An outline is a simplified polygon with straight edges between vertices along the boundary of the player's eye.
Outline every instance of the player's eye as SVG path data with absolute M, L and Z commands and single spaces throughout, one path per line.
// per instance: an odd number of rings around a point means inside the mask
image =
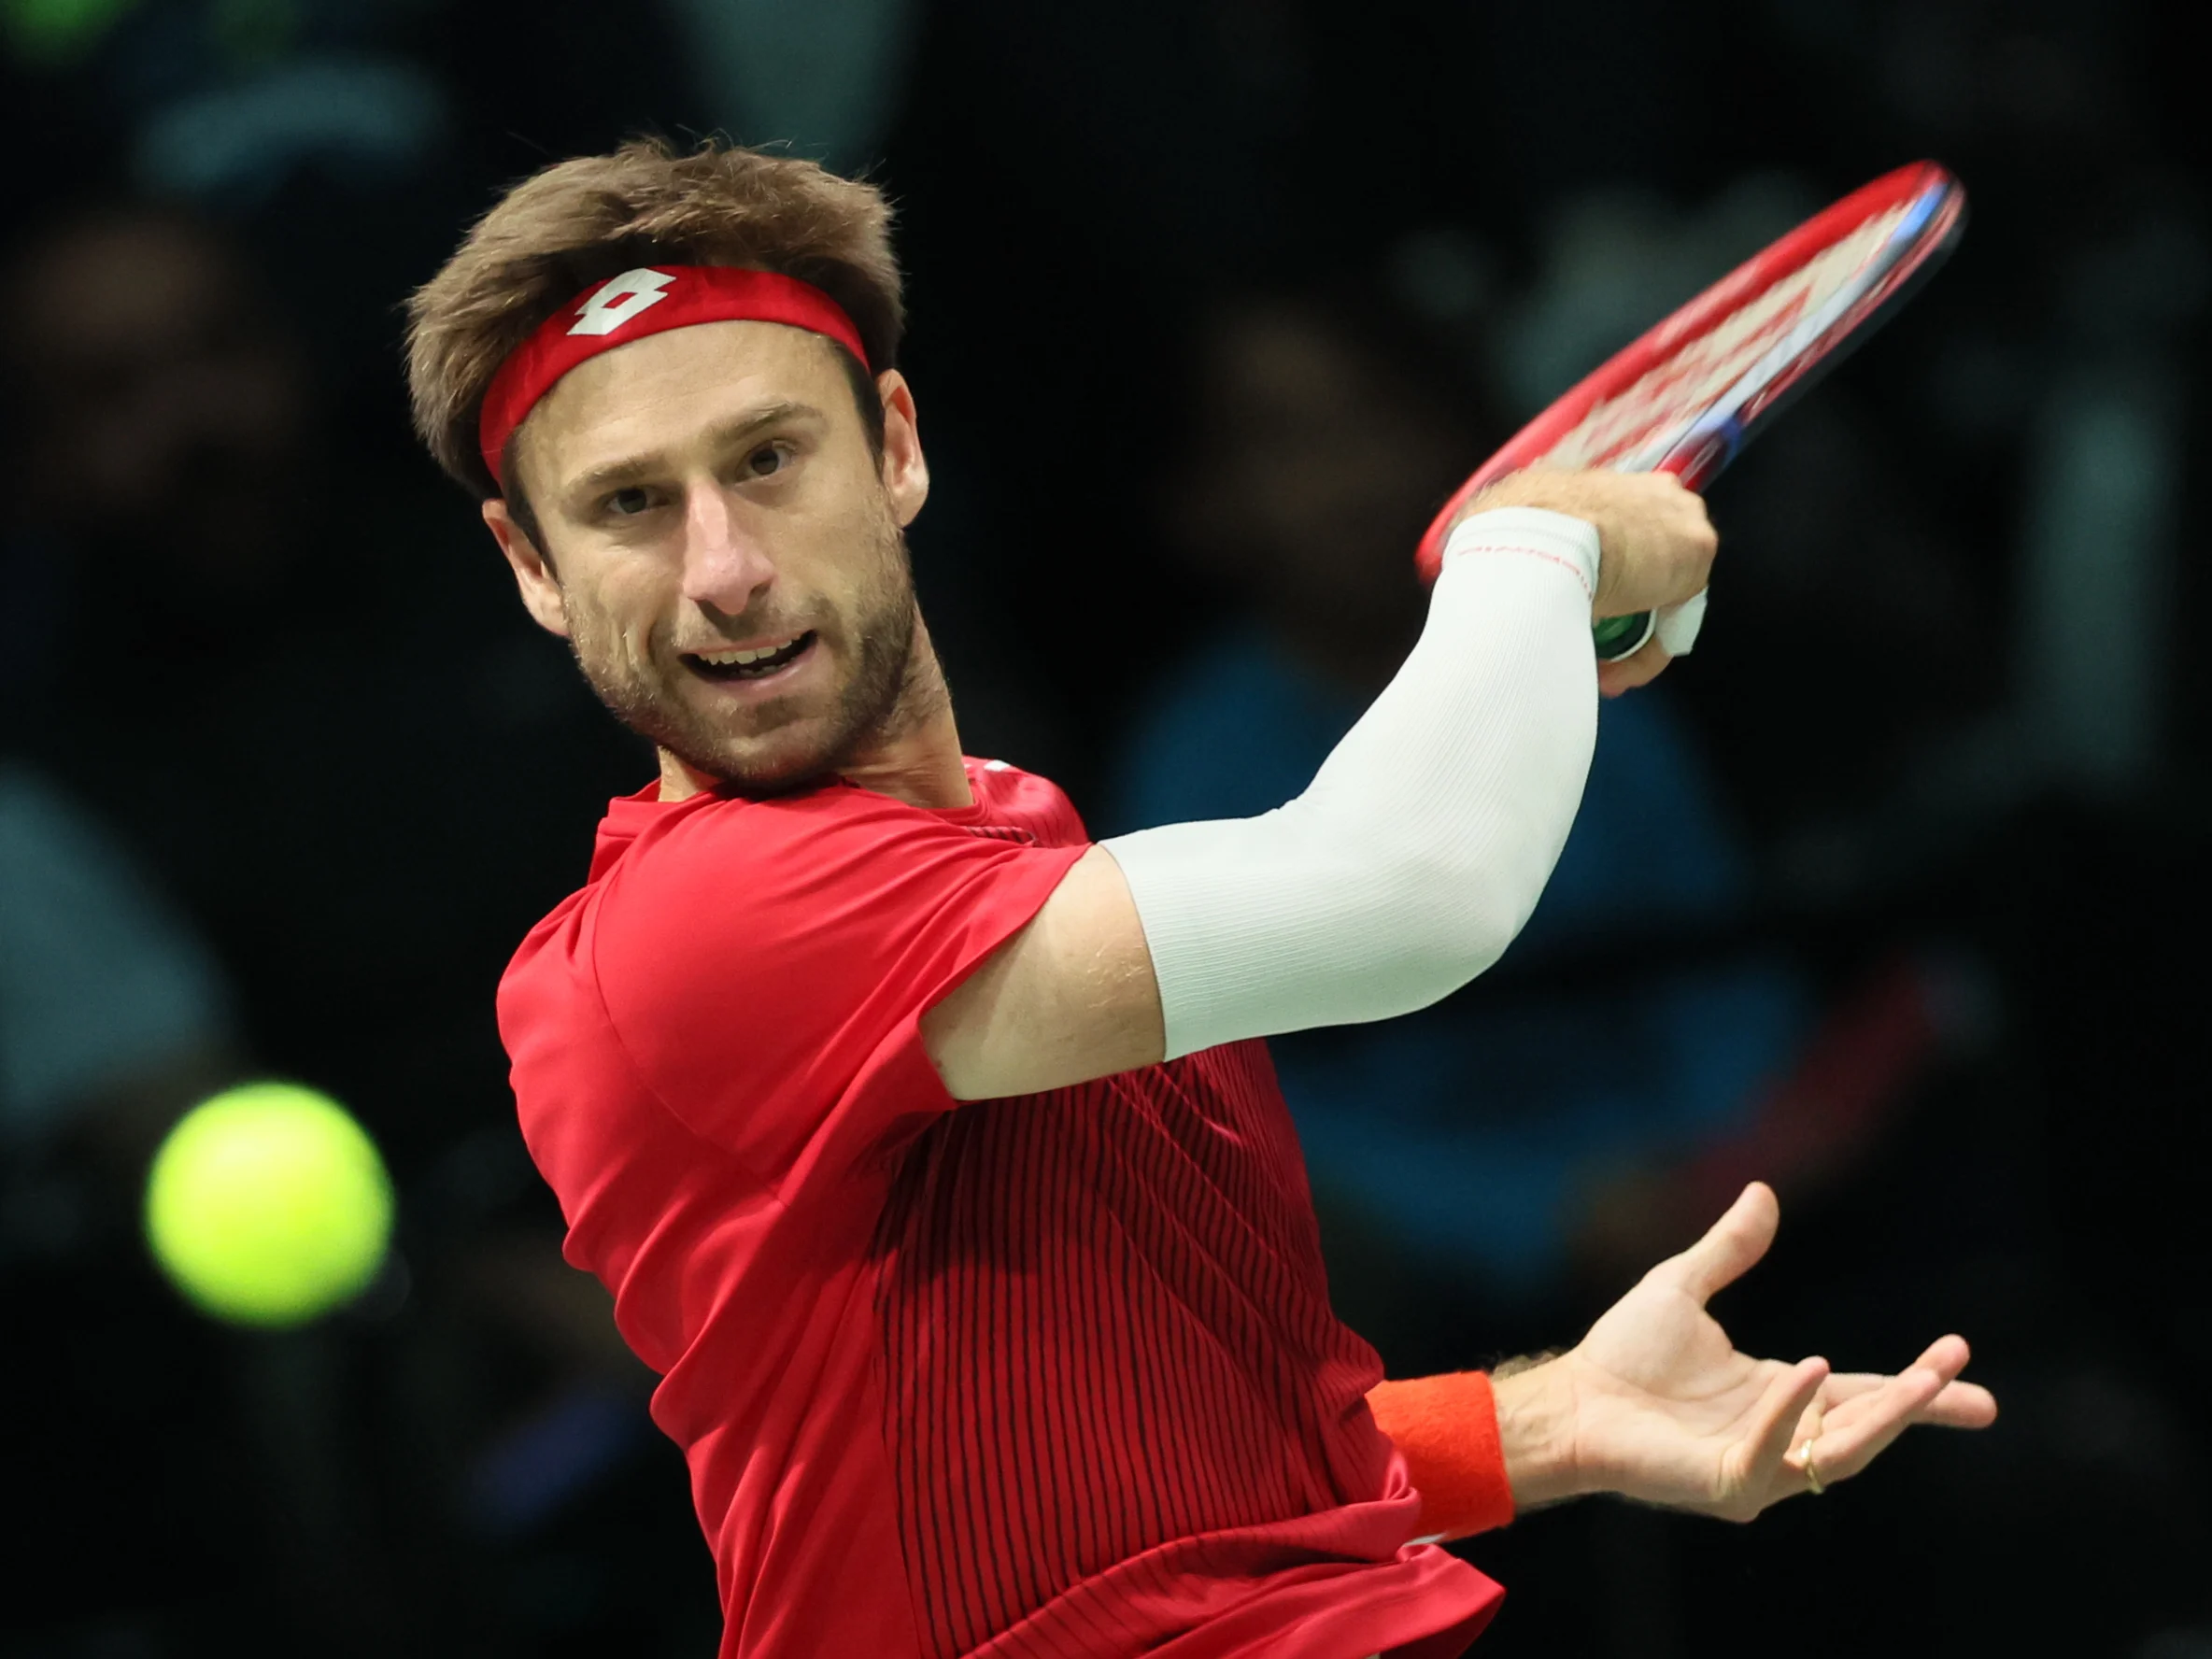
M 605 499 L 604 505 L 606 511 L 617 517 L 634 516 L 643 512 L 651 504 L 649 493 L 641 487 L 629 487 L 614 492 Z
M 791 458 L 783 446 L 773 444 L 763 446 L 748 455 L 743 464 L 745 474 L 752 477 L 766 477 L 774 475 L 784 470 Z

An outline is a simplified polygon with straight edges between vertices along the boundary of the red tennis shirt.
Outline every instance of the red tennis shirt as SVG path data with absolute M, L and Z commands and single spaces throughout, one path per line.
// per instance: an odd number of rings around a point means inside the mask
M 1055 786 L 998 764 L 968 761 L 973 807 L 929 812 L 847 784 L 763 802 L 713 793 L 663 804 L 654 789 L 611 803 L 585 886 L 530 933 L 501 985 L 500 1014 L 526 1140 L 568 1219 L 567 1257 L 608 1284 L 626 1340 L 661 1377 L 652 1414 L 686 1452 L 726 1611 L 724 1656 L 1269 1659 L 1439 1659 L 1461 1652 L 1495 1609 L 1498 1587 L 1440 1548 L 1411 1543 L 1420 1502 L 1364 1398 L 1382 1375 L 1375 1353 L 1331 1314 L 1303 1163 L 1264 1044 L 1245 1042 L 1041 1096 L 957 1104 L 924 1052 L 920 1015 L 1030 917 L 1087 845 L 1081 821 Z

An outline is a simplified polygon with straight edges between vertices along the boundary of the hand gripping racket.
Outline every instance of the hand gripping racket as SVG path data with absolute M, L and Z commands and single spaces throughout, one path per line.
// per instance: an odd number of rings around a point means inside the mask
M 1849 195 L 1777 241 L 1669 316 L 1559 398 L 1468 478 L 1439 512 L 1420 544 L 1416 562 L 1425 580 L 1435 579 L 1451 521 L 1472 495 L 1509 474 L 1535 467 L 1673 473 L 1692 489 L 1702 489 L 1753 435 L 1899 307 L 1955 244 L 1964 223 L 1965 191 L 1945 168 L 1924 162 L 1899 168 Z M 1599 620 L 1593 631 L 1600 658 L 1627 657 L 1651 638 L 1655 618 L 1644 614 Z

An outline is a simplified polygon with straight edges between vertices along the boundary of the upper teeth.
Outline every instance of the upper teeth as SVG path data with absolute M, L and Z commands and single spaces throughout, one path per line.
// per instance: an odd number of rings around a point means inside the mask
M 768 659 L 788 648 L 795 640 L 787 640 L 769 646 L 716 652 L 698 652 L 699 659 L 712 666 L 746 665 Z

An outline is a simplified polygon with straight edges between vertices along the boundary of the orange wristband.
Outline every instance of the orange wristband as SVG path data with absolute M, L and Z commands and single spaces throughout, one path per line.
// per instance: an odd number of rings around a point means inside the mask
M 1514 1505 L 1501 1446 L 1491 1380 L 1487 1372 L 1474 1371 L 1381 1382 L 1367 1398 L 1378 1425 L 1398 1446 L 1422 1501 L 1420 1537 L 1459 1538 L 1501 1526 L 1513 1520 Z

